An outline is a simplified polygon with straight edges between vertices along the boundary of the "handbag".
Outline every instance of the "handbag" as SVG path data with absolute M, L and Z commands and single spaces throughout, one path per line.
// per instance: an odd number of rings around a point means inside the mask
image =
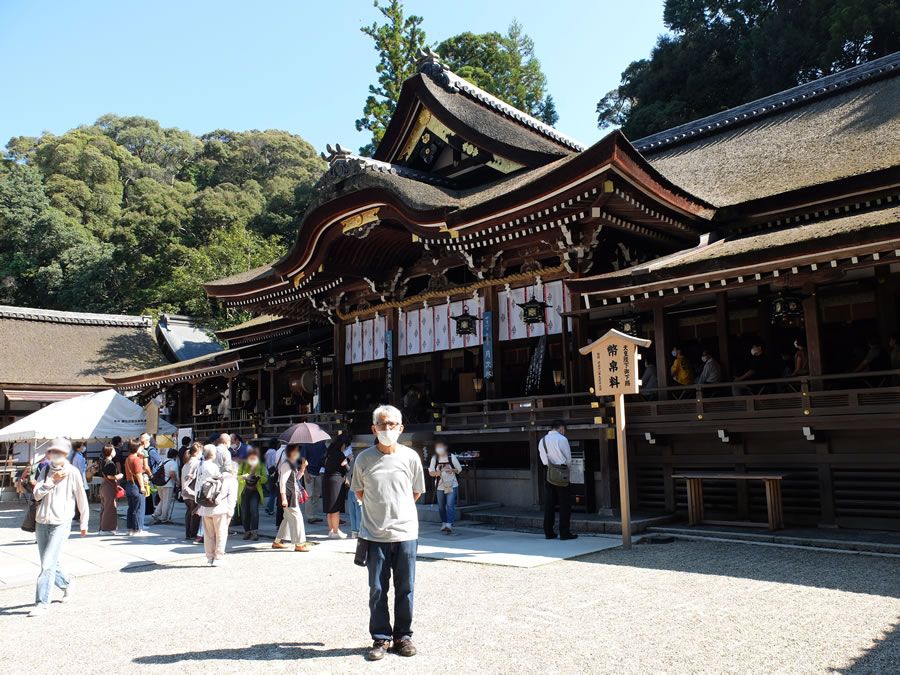
M 546 481 L 552 485 L 559 487 L 567 487 L 569 484 L 569 467 L 563 464 L 561 465 L 550 463 L 549 454 L 544 443 L 544 439 L 542 439 L 541 444 L 547 459 L 547 472 Z
M 32 499 L 21 525 L 21 529 L 27 532 L 34 533 L 36 530 L 36 519 L 37 501 Z M 49 465 L 44 467 L 44 480 L 49 472 Z M 35 481 L 41 480 L 37 475 Z
M 123 487 L 117 484 L 116 489 L 115 498 L 120 499 L 125 497 L 125 491 Z

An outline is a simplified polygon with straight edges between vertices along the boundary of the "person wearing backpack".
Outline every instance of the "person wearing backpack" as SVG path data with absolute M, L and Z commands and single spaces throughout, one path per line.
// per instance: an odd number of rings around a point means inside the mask
M 224 471 L 220 471 L 215 461 L 204 461 L 204 467 L 211 466 L 211 473 L 201 486 L 197 494 L 197 499 L 199 504 L 198 513 L 202 519 L 204 530 L 204 546 L 209 566 L 215 566 L 222 563 L 228 534 L 228 526 L 234 514 L 238 495 L 238 485 L 235 475 L 236 471 L 233 461 L 227 460 Z
M 175 490 L 179 482 L 176 462 L 177 450 L 173 448 L 167 452 L 167 459 L 162 462 L 151 480 L 157 487 L 160 501 L 153 514 L 154 523 L 166 523 L 170 521 L 175 501 Z
M 452 528 L 455 518 L 455 508 L 459 485 L 457 476 L 463 470 L 455 455 L 449 453 L 446 443 L 438 442 L 435 447 L 435 453 L 432 457 L 429 468 L 429 475 L 437 479 L 435 483 L 435 490 L 439 513 L 442 524 L 441 532 L 452 535 Z
M 181 472 L 182 495 L 185 506 L 185 539 L 192 542 L 197 538 L 200 525 L 200 517 L 197 511 L 198 507 L 196 501 L 196 482 L 201 462 L 201 455 L 204 446 L 198 442 L 193 442 L 184 456 L 184 462 Z

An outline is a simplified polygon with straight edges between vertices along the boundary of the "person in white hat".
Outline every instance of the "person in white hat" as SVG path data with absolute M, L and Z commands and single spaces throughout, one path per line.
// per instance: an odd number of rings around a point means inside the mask
M 39 471 L 33 491 L 36 507 L 36 536 L 41 565 L 41 571 L 37 581 L 35 606 L 28 616 L 41 616 L 48 610 L 50 603 L 50 590 L 53 583 L 63 591 L 63 603 L 72 599 L 71 578 L 65 572 L 59 562 L 62 546 L 68 537 L 77 504 L 80 516 L 80 526 L 81 536 L 86 536 L 88 526 L 89 506 L 81 474 L 68 460 L 73 445 L 66 438 L 56 438 L 45 449 L 49 464 Z

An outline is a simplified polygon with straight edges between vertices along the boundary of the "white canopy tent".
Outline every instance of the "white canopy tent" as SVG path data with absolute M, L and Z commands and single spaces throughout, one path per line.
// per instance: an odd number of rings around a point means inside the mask
M 113 390 L 110 389 L 53 403 L 27 416 L 0 430 L 0 442 L 37 441 L 63 437 L 73 440 L 109 439 L 114 436 L 135 437 L 146 431 L 147 419 L 144 409 Z M 159 434 L 172 434 L 176 432 L 176 426 L 159 419 Z

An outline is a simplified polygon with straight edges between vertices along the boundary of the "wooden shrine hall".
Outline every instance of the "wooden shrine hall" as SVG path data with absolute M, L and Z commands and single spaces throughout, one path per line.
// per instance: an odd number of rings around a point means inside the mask
M 373 157 L 360 157 L 337 145 L 325 156 L 329 165 L 302 220 L 293 246 L 279 261 L 203 286 L 211 299 L 257 318 L 218 333 L 229 349 L 169 366 L 106 378 L 118 388 L 151 394 L 166 387 L 178 423 L 200 429 L 239 429 L 263 439 L 301 418 L 347 429 L 361 443 L 371 440 L 368 418 L 374 405 L 392 401 L 407 417 L 405 441 L 420 449 L 441 438 L 477 463 L 479 497 L 513 506 L 539 503 L 542 479 L 536 444 L 552 419 L 565 419 L 573 449 L 574 500 L 590 512 L 617 504 L 613 408 L 590 391 L 589 363 L 577 350 L 612 328 L 654 340 L 644 355 L 644 388 L 626 402 L 633 511 L 650 514 L 687 513 L 686 485 L 673 477 L 692 470 L 782 472 L 785 523 L 900 529 L 900 351 L 896 344 L 900 284 L 900 53 L 632 143 L 616 130 L 588 148 L 504 103 L 449 71 L 433 52 L 422 53 L 418 73 L 404 83 L 394 115 Z M 711 481 L 706 488 L 706 512 L 744 520 L 765 520 L 765 496 L 760 485 Z M 713 381 L 696 382 L 711 358 L 720 367 Z

